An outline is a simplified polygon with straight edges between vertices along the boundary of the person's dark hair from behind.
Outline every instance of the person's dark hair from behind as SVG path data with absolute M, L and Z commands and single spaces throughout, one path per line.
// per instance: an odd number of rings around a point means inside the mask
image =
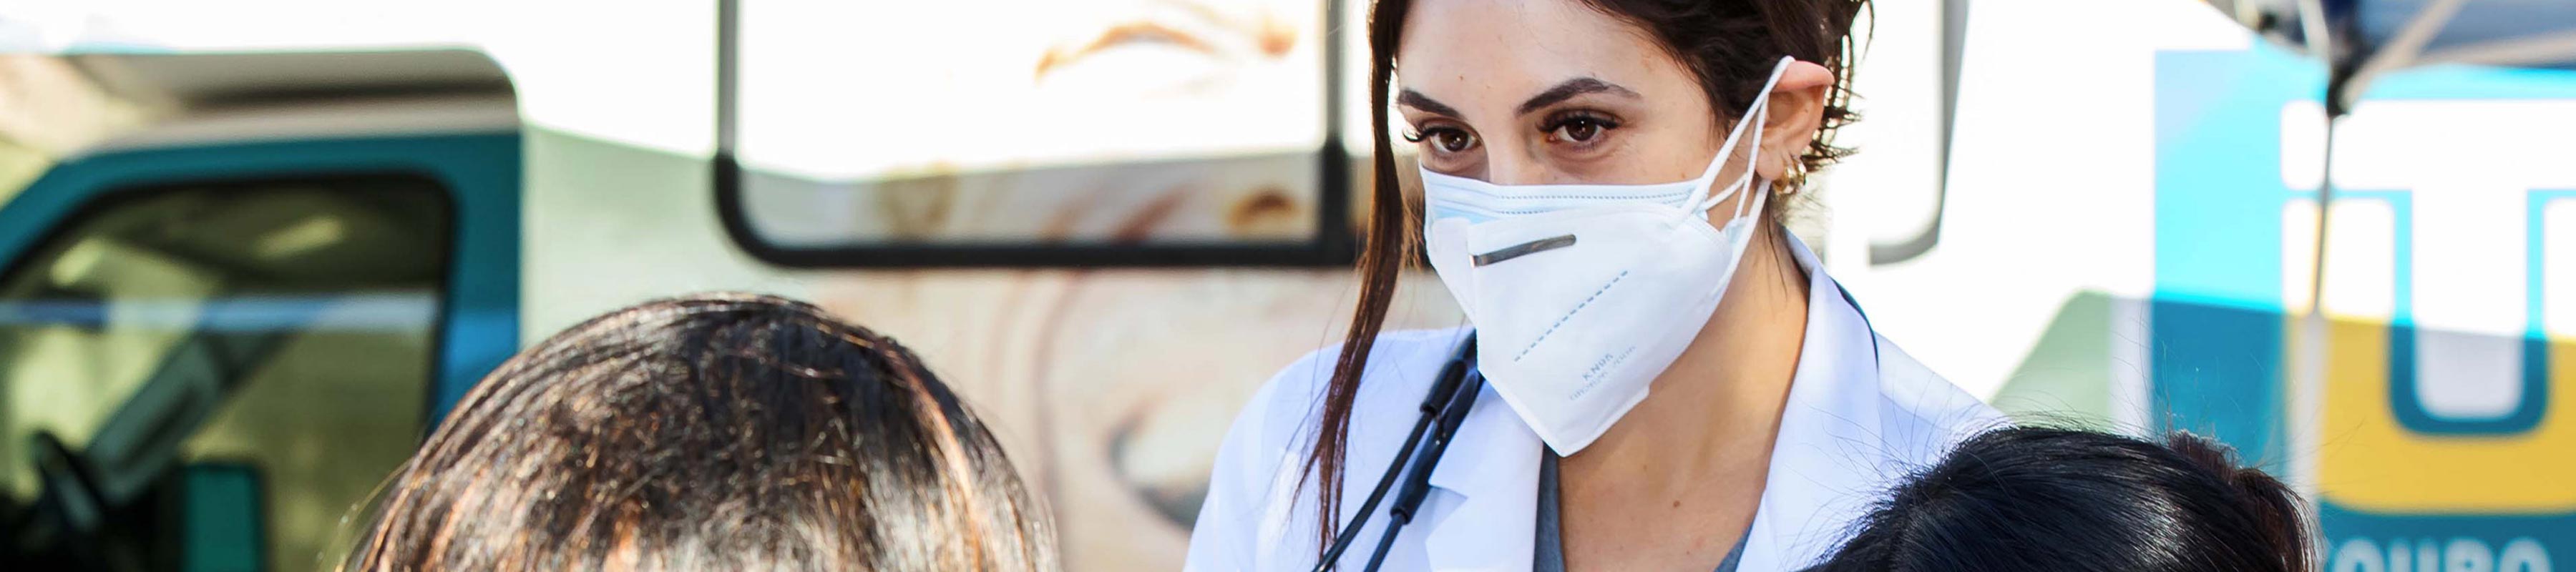
M 2279 481 L 2258 469 L 2241 466 L 2228 447 L 2182 432 L 2159 441 L 2070 429 L 2019 427 L 1990 431 L 1965 441 L 1939 464 L 1919 472 L 1882 500 L 1840 552 L 1809 572 L 2016 571 L 2067 570 L 2138 571 L 2307 571 L 2312 561 L 2307 521 L 2298 497 Z
M 1055 567 L 1052 526 L 986 428 L 909 350 L 868 330 L 836 321 L 814 306 L 773 297 L 723 294 L 649 302 L 594 318 L 518 354 L 481 382 L 389 482 L 344 571 L 525 570 L 1046 570 Z

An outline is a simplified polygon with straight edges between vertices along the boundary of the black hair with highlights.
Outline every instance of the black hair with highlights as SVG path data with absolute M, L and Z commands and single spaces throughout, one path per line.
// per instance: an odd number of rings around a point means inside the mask
M 648 302 L 591 319 L 518 354 L 477 385 L 389 482 L 342 571 L 722 570 L 1053 570 L 1051 520 L 1023 485 L 990 431 L 909 350 L 869 330 L 839 322 L 809 304 L 758 295 L 720 294 Z

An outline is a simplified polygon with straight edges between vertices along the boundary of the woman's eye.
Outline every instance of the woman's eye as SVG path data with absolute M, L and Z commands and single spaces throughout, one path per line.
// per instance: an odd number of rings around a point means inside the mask
M 1472 147 L 1474 142 L 1473 137 L 1463 132 L 1452 130 L 1442 130 L 1432 135 L 1434 143 L 1446 152 L 1454 153 L 1466 151 Z
M 1416 143 L 1427 143 L 1436 151 L 1442 153 L 1459 153 L 1473 148 L 1476 143 L 1474 136 L 1461 130 L 1450 128 L 1435 128 L 1424 130 L 1406 137 L 1408 141 Z
M 1562 140 L 1579 143 L 1588 142 L 1598 136 L 1605 126 L 1595 120 L 1578 118 L 1566 121 L 1553 130 L 1552 135 Z

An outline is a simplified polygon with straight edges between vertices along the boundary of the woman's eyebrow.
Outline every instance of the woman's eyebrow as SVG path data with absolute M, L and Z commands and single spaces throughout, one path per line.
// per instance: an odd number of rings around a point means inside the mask
M 1435 114 L 1456 118 L 1464 117 L 1458 111 L 1451 107 L 1436 101 L 1416 91 L 1409 89 L 1402 89 L 1395 100 L 1398 104 L 1415 108 Z
M 1541 109 L 1580 95 L 1596 93 L 1611 93 L 1633 98 L 1641 98 L 1639 94 L 1627 88 L 1590 77 L 1585 77 L 1567 80 L 1528 99 L 1516 109 L 1516 115 L 1525 115 Z

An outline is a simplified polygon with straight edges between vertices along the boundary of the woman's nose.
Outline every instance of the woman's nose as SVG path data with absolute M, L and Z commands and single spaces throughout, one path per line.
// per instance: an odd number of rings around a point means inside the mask
M 1488 161 L 1487 182 L 1499 185 L 1533 185 L 1549 183 L 1552 177 L 1544 163 L 1530 159 L 1526 153 L 1522 153 L 1499 146 L 1488 146 L 1493 152 Z

